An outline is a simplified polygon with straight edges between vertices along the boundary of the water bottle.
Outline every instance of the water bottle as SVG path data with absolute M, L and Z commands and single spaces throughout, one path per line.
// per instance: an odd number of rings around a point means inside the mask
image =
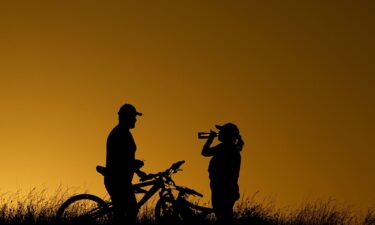
M 198 138 L 201 139 L 208 139 L 210 136 L 210 132 L 198 132 Z

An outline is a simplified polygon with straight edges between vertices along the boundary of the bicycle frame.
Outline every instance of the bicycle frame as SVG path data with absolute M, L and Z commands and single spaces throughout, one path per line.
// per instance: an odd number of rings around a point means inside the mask
M 144 194 L 144 195 L 137 203 L 137 208 L 139 208 L 144 204 L 156 193 L 161 189 L 165 189 L 165 186 L 162 180 L 158 179 L 135 184 L 133 186 L 134 189 L 136 194 Z M 143 187 L 152 186 L 150 185 L 154 185 L 147 191 L 141 188 Z
M 174 183 L 172 179 L 171 180 L 171 175 L 177 172 L 181 165 L 186 161 L 178 161 L 165 171 L 154 174 L 149 174 L 142 179 L 140 183 L 134 184 L 132 186 L 134 194 L 144 194 L 140 200 L 138 201 L 136 206 L 138 209 L 148 201 L 155 193 L 159 192 L 160 199 L 165 199 L 167 198 L 175 200 L 172 193 L 171 189 L 167 186 Z M 77 214 L 67 216 L 69 220 L 80 219 L 85 218 L 94 220 L 110 213 L 113 212 L 113 204 L 110 200 L 106 201 L 94 195 L 90 194 L 79 194 L 71 197 L 66 200 L 59 208 L 56 213 L 56 218 L 58 222 L 64 220 L 64 215 L 67 210 L 69 213 L 69 207 L 75 203 L 88 200 L 94 205 L 89 209 L 85 211 L 81 211 Z M 106 177 L 106 168 L 101 166 L 96 167 L 97 172 Z M 141 188 L 145 187 L 151 187 L 147 190 Z

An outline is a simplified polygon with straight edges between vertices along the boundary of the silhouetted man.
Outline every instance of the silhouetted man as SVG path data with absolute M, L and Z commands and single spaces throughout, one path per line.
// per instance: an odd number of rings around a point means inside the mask
M 121 223 L 134 224 L 135 222 L 138 211 L 137 204 L 134 192 L 132 188 L 132 179 L 135 172 L 140 176 L 146 175 L 138 169 L 143 166 L 143 162 L 135 159 L 136 145 L 130 130 L 134 128 L 137 120 L 136 117 L 142 115 L 142 113 L 137 112 L 134 106 L 130 104 L 124 104 L 120 109 L 118 113 L 119 119 L 119 123 L 111 132 L 108 137 L 107 142 L 106 169 L 105 186 L 112 200 L 114 208 L 115 215 L 114 215 L 116 223 Z
M 241 160 L 240 150 L 241 151 L 244 144 L 242 140 L 237 126 L 231 123 L 228 123 L 222 126 L 216 125 L 216 127 L 219 131 L 218 136 L 215 131 L 210 131 L 210 135 L 202 150 L 202 156 L 211 157 L 208 172 L 209 170 L 210 185 L 212 197 L 212 205 L 216 216 L 219 223 L 224 224 L 230 224 L 233 220 L 233 210 L 234 204 L 239 198 L 239 189 L 238 182 Z M 213 147 L 211 145 L 216 135 L 221 143 Z

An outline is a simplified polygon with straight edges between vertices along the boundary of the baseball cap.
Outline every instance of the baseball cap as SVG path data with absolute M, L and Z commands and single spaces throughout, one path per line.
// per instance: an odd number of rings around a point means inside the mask
M 223 125 L 216 125 L 215 127 L 221 131 L 230 133 L 236 136 L 238 136 L 240 133 L 238 128 L 235 124 L 231 123 L 227 123 Z
M 133 105 L 129 104 L 124 104 L 124 105 L 120 107 L 118 114 L 120 115 L 121 113 L 121 115 L 125 114 L 130 115 L 135 115 L 142 116 L 142 113 L 138 112 L 137 111 L 135 107 Z

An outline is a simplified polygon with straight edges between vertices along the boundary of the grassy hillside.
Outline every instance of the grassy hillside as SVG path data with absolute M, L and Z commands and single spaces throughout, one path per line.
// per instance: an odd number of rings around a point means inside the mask
M 375 225 L 375 210 L 370 208 L 366 214 L 362 215 L 354 213 L 354 209 L 338 205 L 334 200 L 330 200 L 310 202 L 305 203 L 303 206 L 292 210 L 282 209 L 277 209 L 272 201 L 264 201 L 260 203 L 249 197 L 244 197 L 237 202 L 235 209 L 236 224 L 255 224 L 290 225 L 298 224 L 299 225 L 311 225 L 315 224 L 324 225 Z M 56 224 L 55 215 L 58 208 L 65 200 L 73 194 L 71 191 L 59 188 L 54 194 L 47 194 L 47 190 L 40 190 L 34 189 L 25 195 L 20 192 L 11 194 L 9 193 L 4 193 L 0 195 L 0 224 Z M 154 210 L 152 204 L 142 208 L 138 218 L 138 224 L 159 224 L 161 221 L 155 221 L 154 214 Z M 200 222 L 200 224 L 214 224 L 214 216 L 212 215 L 205 220 Z M 107 220 L 104 224 L 111 224 Z M 185 224 L 183 221 L 178 223 Z

